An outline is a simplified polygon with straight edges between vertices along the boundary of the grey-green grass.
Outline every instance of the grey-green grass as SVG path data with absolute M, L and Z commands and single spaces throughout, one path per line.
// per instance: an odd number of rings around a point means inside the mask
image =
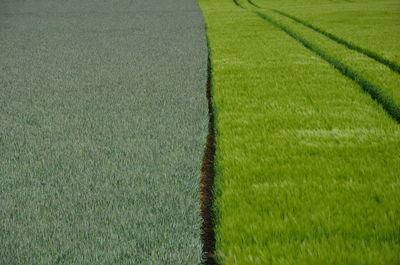
M 210 48 L 213 73 L 213 102 L 216 124 L 216 164 L 214 213 L 216 225 L 216 253 L 219 264 L 363 264 L 397 264 L 400 260 L 400 208 L 398 203 L 400 199 L 400 126 L 366 93 L 357 84 L 337 71 L 328 63 L 310 51 L 279 28 L 247 10 L 239 8 L 232 1 L 216 0 L 201 0 L 200 4 L 205 15 Z M 306 10 L 318 17 L 318 10 L 326 11 L 336 5 L 333 1 L 308 1 Z M 305 1 L 270 1 L 293 11 Z M 359 4 L 361 12 L 386 1 L 366 1 Z M 266 8 L 268 1 L 254 1 L 258 5 Z M 387 30 L 384 26 L 386 21 L 384 17 L 380 28 Z M 245 0 L 238 3 L 247 8 Z M 325 20 L 335 20 L 335 17 L 326 17 Z M 383 40 L 384 45 L 391 41 Z M 366 47 L 375 45 L 367 43 Z
M 2 0 L 0 7 L 0 265 L 36 264 L 200 264 L 202 256 L 200 205 L 198 191 L 200 168 L 206 138 L 208 121 L 206 92 L 207 50 L 203 19 L 195 0 L 140 1 L 44 0 L 8 1 Z

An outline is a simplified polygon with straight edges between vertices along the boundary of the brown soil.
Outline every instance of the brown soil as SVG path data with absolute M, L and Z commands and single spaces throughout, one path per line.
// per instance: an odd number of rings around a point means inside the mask
M 209 117 L 208 134 L 201 171 L 200 189 L 201 207 L 201 214 L 203 219 L 202 228 L 202 235 L 204 259 L 204 265 L 212 265 L 216 264 L 214 256 L 215 248 L 215 239 L 213 219 L 213 211 L 212 207 L 213 201 L 213 188 L 215 171 L 214 168 L 215 144 L 215 135 L 214 118 L 212 106 L 211 91 L 212 86 L 211 69 L 211 63 L 209 58 L 208 61 L 207 93 L 208 103 L 208 109 Z

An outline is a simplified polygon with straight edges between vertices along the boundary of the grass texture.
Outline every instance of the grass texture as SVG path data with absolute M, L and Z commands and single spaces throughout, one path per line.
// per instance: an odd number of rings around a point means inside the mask
M 319 54 L 327 58 L 335 58 L 333 65 L 339 66 L 338 69 L 345 68 L 352 70 L 345 70 L 344 74 L 357 81 L 363 80 L 369 83 L 367 86 L 373 89 L 365 89 L 368 91 L 376 90 L 384 99 L 378 99 L 373 93 L 369 92 L 375 98 L 383 105 L 394 118 L 400 121 L 400 92 L 399 88 L 400 82 L 400 75 L 379 62 L 364 55 L 340 45 L 335 42 L 312 30 L 308 29 L 298 22 L 292 23 L 287 19 L 281 16 L 276 16 L 272 13 L 264 11 L 262 14 L 266 14 L 280 25 L 285 28 L 289 27 L 291 32 L 296 32 L 297 39 L 309 40 L 307 43 L 313 47 L 313 50 L 320 50 Z M 366 85 L 359 84 L 363 87 Z
M 0 265 L 33 264 L 200 264 L 202 259 L 200 235 L 201 222 L 198 189 L 201 162 L 206 138 L 208 121 L 206 91 L 207 63 L 207 48 L 202 15 L 195 0 L 138 1 L 44 0 L 19 1 L 5 0 L 0 2 L 0 237 Z
M 382 64 L 388 67 L 392 70 L 400 74 L 400 66 L 395 63 L 388 60 L 375 53 L 358 46 L 347 41 L 330 33 L 323 30 L 305 21 L 294 16 L 288 14 L 284 12 L 277 10 L 272 10 L 275 12 L 291 19 L 315 31 L 324 35 L 334 41 L 350 49 L 358 52 L 369 57 Z M 260 7 L 253 4 L 255 6 L 259 8 L 261 8 Z
M 400 32 L 398 29 L 400 26 L 400 3 L 396 0 L 334 0 L 330 1 L 316 0 L 251 0 L 264 9 L 275 9 L 285 13 L 327 33 L 332 37 L 332 35 L 352 46 L 361 48 L 361 49 L 390 62 L 398 66 L 400 65 L 400 51 L 398 48 L 398 40 L 400 37 Z M 247 0 L 241 0 L 243 3 Z
M 258 11 L 274 18 L 268 22 L 254 12 L 258 8 L 243 0 L 238 1 L 240 8 L 232 1 L 218 0 L 201 0 L 200 4 L 206 19 L 213 71 L 213 102 L 216 124 L 216 154 L 215 199 L 214 206 L 217 260 L 221 264 L 363 264 L 397 264 L 400 260 L 400 206 L 399 178 L 400 174 L 400 126 L 359 84 L 341 73 L 327 60 L 310 49 L 315 46 L 335 61 L 345 64 L 352 71 L 362 74 L 368 82 L 384 84 L 375 79 L 350 63 L 328 44 L 321 45 L 321 39 L 326 39 L 339 49 L 348 49 L 301 25 L 297 26 L 288 19 L 265 9 L 270 2 L 278 6 L 276 1 L 252 1 L 263 8 Z M 310 13 L 331 9 L 338 3 L 314 0 L 304 4 Z M 285 12 L 293 11 L 305 1 L 278 1 Z M 366 1 L 357 3 L 364 10 L 390 1 Z M 380 64 L 364 55 L 358 55 L 369 63 Z M 377 52 L 369 45 L 361 42 L 356 45 Z M 396 74 L 385 66 L 381 70 Z M 293 37 L 302 38 L 310 47 Z M 271 8 L 279 9 L 272 4 Z
M 336 60 L 303 38 L 298 35 L 288 28 L 263 13 L 257 12 L 257 14 L 263 19 L 269 22 L 285 32 L 294 39 L 298 41 L 305 47 L 323 59 L 330 64 L 341 73 L 345 76 L 356 82 L 366 92 L 370 94 L 372 98 L 378 102 L 388 113 L 393 119 L 400 123 L 400 105 L 398 105 L 393 101 L 392 97 L 385 95 L 385 92 L 380 88 L 374 85 L 368 81 L 361 77 L 347 66 Z

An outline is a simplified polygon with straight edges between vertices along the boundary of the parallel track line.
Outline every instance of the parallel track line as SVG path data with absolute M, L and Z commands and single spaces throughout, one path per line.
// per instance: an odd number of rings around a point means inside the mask
M 300 19 L 296 17 L 276 9 L 272 9 L 272 11 L 280 15 L 288 18 L 294 21 L 323 35 L 339 44 L 344 46 L 349 49 L 355 51 L 368 57 L 380 63 L 389 68 L 396 73 L 400 74 L 400 66 L 393 62 L 376 54 L 376 53 L 358 46 L 347 41 L 335 35 L 313 25 L 304 20 Z
M 371 83 L 363 78 L 350 68 L 344 64 L 333 58 L 328 55 L 292 31 L 288 28 L 266 15 L 260 12 L 256 11 L 255 13 L 261 18 L 277 27 L 286 33 L 291 37 L 299 42 L 305 47 L 309 50 L 323 59 L 331 65 L 343 75 L 354 81 L 366 92 L 371 96 L 371 98 L 378 102 L 389 115 L 400 124 L 400 107 L 395 104 L 392 98 L 385 95 L 379 87 Z

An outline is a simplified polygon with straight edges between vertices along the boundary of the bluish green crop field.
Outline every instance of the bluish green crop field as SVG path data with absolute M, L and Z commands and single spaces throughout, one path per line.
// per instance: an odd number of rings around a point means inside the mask
M 221 264 L 393 264 L 400 264 L 400 111 L 400 56 L 400 1 L 336 1 L 314 0 L 310 1 L 236 0 L 200 0 L 200 5 L 205 15 L 211 56 L 213 84 L 212 93 L 216 124 L 216 164 L 214 213 L 216 240 L 216 260 Z
M 205 90 L 207 73 L 207 47 L 202 15 L 195 0 L 140 1 L 136 0 L 68 0 L 0 0 L 0 264 L 8 265 L 65 264 L 87 265 L 108 264 L 200 264 L 202 255 L 200 205 L 198 191 L 200 169 L 207 132 L 208 116 Z

